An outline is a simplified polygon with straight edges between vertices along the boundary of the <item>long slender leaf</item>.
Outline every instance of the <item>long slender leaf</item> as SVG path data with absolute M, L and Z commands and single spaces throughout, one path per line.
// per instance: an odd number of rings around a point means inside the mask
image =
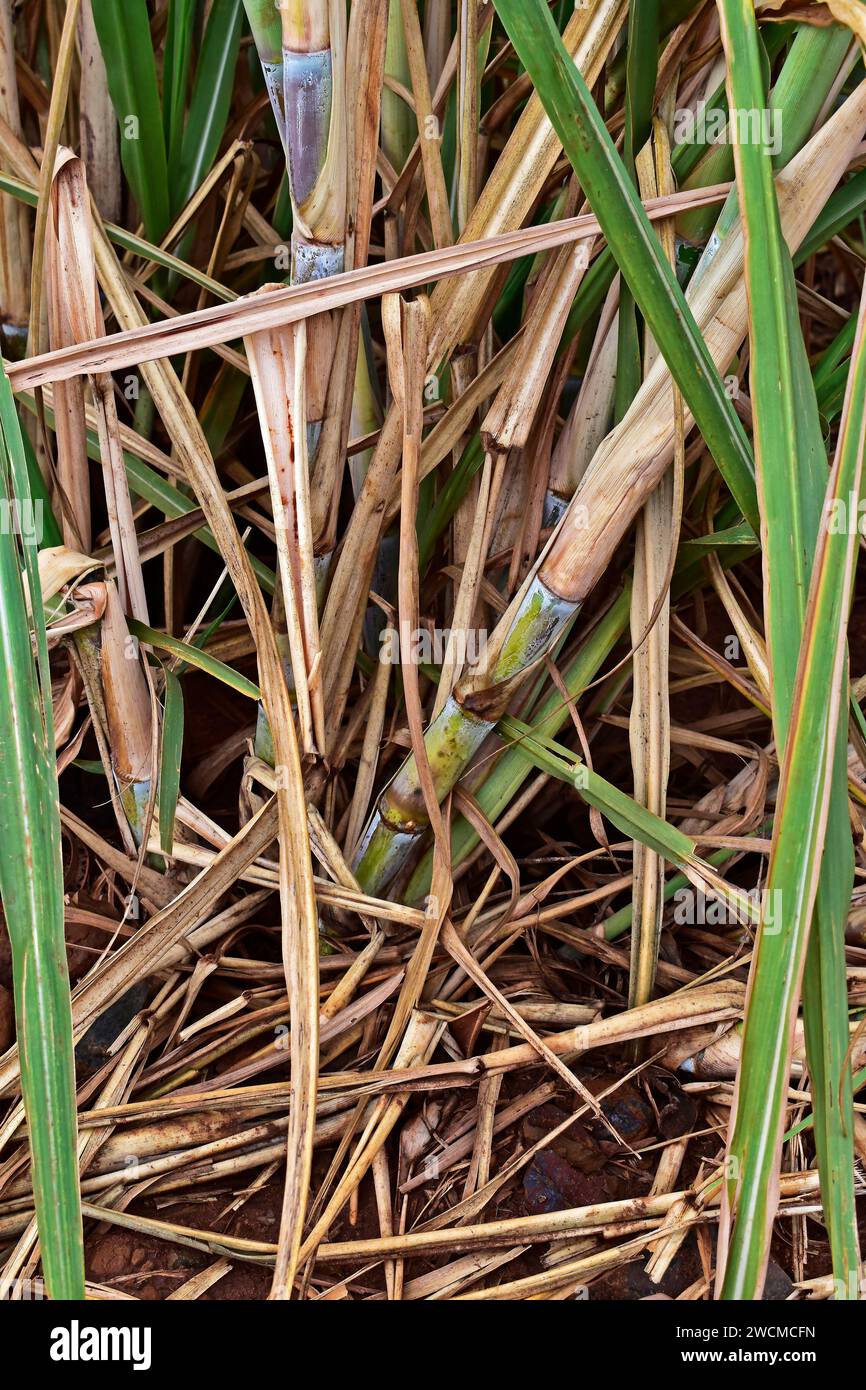
M 172 670 L 165 668 L 165 683 L 159 782 L 159 826 L 160 846 L 165 853 L 171 853 L 173 842 L 175 817 L 179 792 L 180 771 L 184 726 L 184 706 L 181 682 Z
M 177 166 L 172 160 L 170 167 L 173 213 L 180 211 L 198 187 L 213 163 L 225 130 L 231 100 L 243 18 L 242 0 L 222 0 L 212 7 L 199 56 L 190 106 L 183 133 Z
M 259 700 L 262 694 L 256 685 L 221 661 L 195 646 L 152 628 L 133 619 L 128 619 L 129 630 L 143 642 L 181 658 L 189 664 L 211 675 L 239 693 L 253 700 Z
M 122 163 L 140 210 L 147 235 L 151 241 L 159 242 L 168 226 L 170 215 L 167 161 L 155 61 L 145 0 L 92 0 L 93 15 L 107 70 L 109 89 L 118 119 Z
M 630 0 L 627 45 L 625 108 L 625 130 L 623 162 L 636 187 L 635 158 L 650 136 L 657 66 L 652 60 L 657 55 L 659 18 L 657 0 Z M 616 424 L 624 417 L 636 394 L 641 380 L 641 352 L 638 319 L 634 298 L 627 286 L 621 286 L 617 342 L 617 360 L 614 417 Z
M 196 5 L 196 0 L 170 0 L 163 68 L 163 121 L 168 167 L 174 169 L 179 161 L 185 121 L 185 109 L 188 90 Z
M 843 699 L 838 677 L 831 683 L 832 666 L 824 666 L 820 711 L 797 706 L 799 728 L 792 728 L 799 645 L 806 609 L 806 595 L 821 507 L 824 453 L 815 395 L 796 315 L 792 264 L 781 231 L 768 143 L 737 133 L 735 155 L 746 239 L 756 456 L 765 538 L 765 601 L 773 685 L 774 730 L 787 767 L 812 764 L 810 795 L 788 784 L 780 794 L 768 888 L 780 894 L 784 910 L 762 927 L 752 967 L 752 982 L 729 1150 L 727 1197 L 733 1222 L 727 1258 L 721 1261 L 720 1283 L 725 1297 L 756 1297 L 760 1295 L 775 1209 L 773 1179 L 782 1132 L 792 1036 L 808 930 L 821 876 L 821 888 L 808 970 L 810 1069 L 813 1076 L 819 1158 L 836 1275 L 848 1287 L 850 1268 L 859 1268 L 853 1198 L 853 1122 L 848 1094 L 848 1116 L 828 1096 L 839 1089 L 848 1036 L 843 937 L 853 873 L 853 855 L 848 827 L 844 749 L 837 738 L 839 718 L 829 731 L 829 746 L 801 741 L 807 720 L 824 717 Z M 732 110 L 765 110 L 761 54 L 753 8 L 743 0 L 720 0 Z M 834 779 L 833 759 L 837 750 L 843 759 Z M 820 815 L 815 797 L 824 797 Z
M 37 1217 L 46 1281 L 51 1298 L 84 1299 L 84 1277 L 70 996 L 65 946 L 59 807 L 48 660 L 37 567 L 35 537 L 22 527 L 26 582 L 34 620 L 38 666 L 34 662 L 19 550 L 13 526 L 0 528 L 0 715 L 4 735 L 0 743 L 0 886 L 11 944 L 23 1090 L 31 1142 Z M 25 453 L 6 373 L 0 368 L 0 486 L 7 511 L 15 498 L 19 505 L 31 506 Z

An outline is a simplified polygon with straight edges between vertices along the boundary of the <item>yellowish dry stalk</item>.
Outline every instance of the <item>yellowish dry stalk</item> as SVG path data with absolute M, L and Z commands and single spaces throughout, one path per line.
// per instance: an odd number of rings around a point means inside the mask
M 309 496 L 306 385 L 308 378 L 305 323 L 252 336 L 245 343 L 257 402 L 267 462 L 283 599 L 286 613 L 289 656 L 302 745 L 308 753 L 325 747 L 324 715 L 320 679 L 320 652 L 315 570 Z
M 597 450 L 610 427 L 614 405 L 618 343 L 618 321 L 619 279 L 617 275 L 610 287 L 602 311 L 592 350 L 578 395 L 553 450 L 548 483 L 548 518 L 552 523 L 559 519 L 573 496 Z
M 533 92 L 490 176 L 460 237 L 463 242 L 519 227 L 525 221 L 562 148 L 544 112 L 540 98 Z M 447 357 L 459 341 L 471 341 L 476 315 L 490 288 L 491 272 L 440 284 L 432 296 L 433 332 L 430 347 L 431 362 L 438 362 Z M 595 6 L 577 9 L 564 30 L 563 41 L 589 88 L 594 85 L 620 30 L 627 6 L 627 0 L 600 0 Z
M 669 588 L 678 539 L 682 502 L 685 449 L 682 394 L 675 388 L 673 394 L 675 429 L 675 461 L 647 501 L 638 519 L 631 606 L 631 637 L 635 648 L 630 733 L 635 800 L 664 819 L 670 760 L 669 666 L 670 614 Z M 633 913 L 629 1005 L 646 1003 L 652 996 L 662 921 L 664 862 L 658 855 L 636 840 L 633 849 Z M 638 155 L 636 165 L 642 196 L 653 196 L 659 188 L 669 192 L 673 181 L 670 166 L 670 148 L 665 128 L 655 120 L 652 150 L 648 144 Z M 662 244 L 672 266 L 676 264 L 673 225 L 666 222 L 661 228 Z M 646 373 L 658 351 L 649 337 L 645 345 L 644 368 Z
M 120 214 L 121 200 L 121 170 L 118 146 L 118 125 L 108 88 L 107 73 L 93 18 L 92 0 L 82 0 L 78 24 L 78 40 L 81 68 L 80 94 L 80 120 L 81 156 L 87 170 L 89 182 L 94 199 L 104 220 L 116 222 Z
M 594 242 L 587 240 L 562 248 L 556 255 L 545 282 L 533 302 L 521 340 L 491 407 L 482 423 L 482 439 L 486 449 L 500 454 L 526 446 L 574 297 L 589 264 Z

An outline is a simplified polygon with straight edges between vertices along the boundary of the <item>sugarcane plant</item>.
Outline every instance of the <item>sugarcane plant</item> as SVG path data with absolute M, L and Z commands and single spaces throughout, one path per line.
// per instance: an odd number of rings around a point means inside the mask
M 696 0 L 219 0 L 0 0 L 0 713 L 0 1097 L 0 1300 L 39 1268 L 50 1296 L 88 1297 L 81 1247 L 113 1224 L 216 1255 L 176 1295 L 221 1294 L 237 1257 L 265 1296 L 559 1298 L 638 1260 L 651 1285 L 681 1278 L 680 1251 L 699 1232 L 703 1298 L 760 1298 L 772 1251 L 805 1299 L 863 1294 L 858 1231 L 866 1051 L 857 953 L 866 943 L 866 730 L 859 547 L 864 530 L 866 10 L 845 0 L 809 5 Z M 530 1187 L 584 1106 L 586 1123 L 566 1137 L 650 1195 L 493 1222 L 504 1185 Z M 211 1228 L 204 1194 L 216 1180 L 250 1222 L 249 1239 Z M 648 1097 L 646 1139 L 628 1150 L 616 1096 L 631 1087 Z M 258 1231 L 258 1195 L 273 1187 L 280 1232 Z M 582 1054 L 597 1050 L 606 1093 L 588 1089 Z M 196 1201 L 197 1227 L 174 1219 L 177 1196 Z M 369 1195 L 379 1231 L 357 1229 Z

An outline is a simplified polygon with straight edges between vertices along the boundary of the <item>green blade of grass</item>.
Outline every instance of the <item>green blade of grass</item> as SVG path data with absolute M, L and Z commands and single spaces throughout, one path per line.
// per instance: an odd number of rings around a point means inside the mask
M 544 0 L 496 0 L 496 9 L 532 80 L 606 237 L 625 280 L 732 493 L 748 522 L 757 528 L 758 516 L 751 451 L 744 431 L 674 275 L 582 77 L 566 51 Z
M 735 1217 L 727 1254 L 723 1297 L 746 1298 L 760 1285 L 768 1240 L 766 1229 L 767 1194 L 773 1190 L 790 1067 L 790 1028 L 811 914 L 817 892 L 822 848 L 844 724 L 842 691 L 846 682 L 846 630 L 859 542 L 856 526 L 836 530 L 832 523 L 834 498 L 846 506 L 860 491 L 866 430 L 866 315 L 861 307 L 857 346 L 841 435 L 827 493 L 828 501 L 816 559 L 782 775 L 767 890 L 786 894 L 780 935 L 759 934 L 753 967 L 752 991 L 744 1035 L 735 1124 L 729 1150 L 739 1161 L 727 1180 L 727 1198 Z M 857 1298 L 859 1273 L 852 1157 L 849 1166 L 835 1171 L 829 1189 L 822 1174 L 822 1194 L 829 1221 L 834 1207 L 848 1218 L 840 1233 L 850 1246 L 849 1264 L 833 1263 L 838 1298 Z M 847 1070 L 833 1077 L 809 1060 L 819 1157 L 823 1149 L 817 1135 L 824 1111 L 847 1117 L 845 1138 L 850 1143 L 853 1127 L 850 1105 L 851 1079 Z M 832 964 L 821 951 L 821 975 L 807 985 L 807 1002 L 820 1010 L 827 1027 L 829 1009 L 837 1010 L 839 997 L 831 974 Z M 844 938 L 838 935 L 837 955 L 844 973 Z M 850 895 L 844 882 L 838 895 L 846 911 Z
M 659 17 L 657 0 L 630 0 L 627 39 L 625 106 L 625 131 L 623 161 L 631 179 L 636 185 L 635 158 L 650 136 L 656 79 Z M 642 355 L 637 310 L 634 297 L 627 286 L 621 284 L 618 323 L 614 422 L 619 423 L 627 412 L 640 386 L 642 375 Z
M 504 716 L 499 725 L 502 734 L 519 744 L 534 765 L 551 776 L 574 787 L 586 802 L 601 812 L 626 836 L 636 839 L 681 868 L 692 862 L 696 851 L 696 842 L 640 805 L 601 776 L 588 768 L 567 748 L 513 716 Z
M 695 841 L 647 809 L 574 757 L 569 749 L 544 735 L 540 735 L 522 721 L 512 716 L 505 716 L 498 726 L 504 735 L 518 742 L 534 765 L 541 771 L 575 788 L 585 802 L 600 812 L 626 837 L 636 840 L 685 872 L 692 882 L 698 881 L 724 896 L 745 921 L 753 914 L 747 895 L 716 877 L 711 865 L 697 856 Z
M 196 646 L 152 628 L 130 617 L 127 621 L 130 632 L 147 644 L 181 658 L 190 665 L 212 676 L 240 694 L 256 701 L 261 700 L 261 693 L 257 685 L 229 666 Z
M 181 683 L 175 673 L 166 667 L 160 758 L 159 791 L 159 833 L 161 849 L 168 854 L 172 852 L 175 818 L 179 793 L 179 786 L 184 727 L 184 705 Z
M 196 71 L 189 111 L 183 133 L 178 163 L 169 166 L 173 212 L 178 213 L 193 195 L 212 165 L 224 133 L 230 107 L 239 47 L 243 15 L 241 0 L 221 0 L 220 4 L 213 6 L 205 31 Z
M 11 945 L 22 1084 L 32 1152 L 34 1193 L 43 1267 L 50 1297 L 81 1300 L 85 1296 L 82 1233 L 77 1156 L 77 1131 L 70 994 L 65 945 L 60 822 L 48 657 L 36 559 L 36 537 L 22 532 L 26 579 L 36 636 L 37 658 L 34 662 L 19 551 L 13 527 L 0 527 L 0 719 L 4 731 L 0 747 L 0 887 Z M 0 469 L 4 502 L 31 503 L 24 446 L 6 373 L 0 367 Z
M 110 94 L 118 117 L 122 164 L 140 210 L 148 239 L 159 242 L 168 226 L 170 217 L 168 170 L 155 60 L 150 30 L 146 0 L 92 0 L 93 15 L 106 66 Z
M 856 174 L 834 191 L 816 220 L 811 230 L 797 253 L 796 264 L 800 265 L 817 252 L 833 237 L 837 235 L 866 209 L 866 169 Z
M 188 92 L 196 0 L 170 0 L 163 66 L 163 120 L 165 143 L 169 168 L 175 168 L 179 159 L 183 136 L 186 99 Z
M 816 399 L 797 317 L 792 262 L 781 232 L 769 145 L 737 131 L 735 155 L 746 248 L 745 260 L 750 312 L 751 384 L 764 545 L 766 622 L 773 682 L 773 728 L 787 767 L 809 768 L 808 787 L 787 781 L 779 795 L 768 886 L 770 903 L 778 892 L 784 909 L 762 926 L 755 953 L 730 1141 L 726 1191 L 732 1226 L 723 1233 L 719 1285 L 725 1298 L 760 1298 L 771 1238 L 794 1026 L 811 916 L 818 898 L 807 976 L 809 1065 L 815 1086 L 816 1134 L 825 1210 L 837 1278 L 846 1281 L 852 1263 L 859 1268 L 853 1201 L 853 1115 L 837 1103 L 827 1104 L 830 1091 L 839 1091 L 848 1039 L 843 930 L 853 874 L 844 753 L 838 738 L 838 702 L 843 698 L 836 654 L 821 666 L 822 687 L 812 689 L 813 709 L 796 700 L 798 656 L 812 556 L 819 525 L 825 461 Z M 762 58 L 753 7 L 744 0 L 720 0 L 731 110 L 747 112 L 766 108 Z M 837 723 L 823 729 L 835 707 Z M 843 760 L 834 774 L 836 751 Z
M 770 111 L 772 130 L 779 138 L 773 161 L 775 170 L 783 169 L 808 140 L 820 111 L 833 85 L 849 44 L 848 32 L 840 28 L 814 29 L 804 25 L 795 36 L 771 94 Z M 723 181 L 733 176 L 733 148 L 727 140 L 714 145 L 682 143 L 678 146 L 673 166 L 680 177 L 680 187 L 690 188 Z M 719 210 L 710 208 L 683 214 L 676 222 L 682 236 L 703 245 L 707 242 Z M 783 45 L 787 25 L 771 25 L 761 35 L 763 47 L 771 63 Z M 727 121 L 728 104 L 723 84 L 708 104 L 705 113 L 704 134 L 716 110 L 723 111 Z M 697 167 L 691 176 L 684 179 L 680 168 L 691 168 L 689 154 L 694 148 L 700 153 Z

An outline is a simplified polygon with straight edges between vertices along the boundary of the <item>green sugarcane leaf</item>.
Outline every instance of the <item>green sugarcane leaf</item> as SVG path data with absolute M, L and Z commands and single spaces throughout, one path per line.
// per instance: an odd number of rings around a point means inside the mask
M 807 1043 L 817 1123 L 816 1136 L 825 1208 L 837 1279 L 859 1267 L 853 1203 L 853 1119 L 849 1104 L 828 1103 L 831 1092 L 841 1097 L 848 1034 L 844 955 L 844 927 L 853 876 L 853 856 L 847 816 L 847 779 L 838 712 L 844 706 L 843 675 L 846 623 L 823 630 L 821 688 L 804 686 L 802 656 L 798 659 L 813 552 L 819 525 L 826 465 L 816 398 L 799 326 L 791 260 L 781 230 L 767 138 L 738 138 L 734 151 L 745 238 L 751 345 L 751 390 L 765 551 L 765 606 L 773 684 L 773 723 L 785 770 L 797 769 L 797 787 L 784 775 L 777 804 L 767 901 L 774 905 L 760 931 L 751 970 L 751 984 L 728 1156 L 726 1198 L 732 1223 L 720 1263 L 723 1298 L 760 1298 L 775 1212 L 774 1196 L 786 1104 L 793 1030 L 811 916 L 815 910 L 814 933 L 806 963 Z M 765 110 L 762 56 L 753 7 L 744 0 L 720 0 L 731 109 Z
M 218 659 L 190 644 L 154 629 L 132 618 L 126 618 L 131 633 L 147 644 L 181 658 L 190 665 L 205 672 L 246 697 L 256 701 L 261 699 L 261 692 L 254 683 Z
M 697 857 L 695 842 L 664 820 L 638 803 L 577 759 L 566 747 L 543 735 L 538 734 L 528 725 L 513 716 L 505 716 L 499 723 L 499 730 L 508 738 L 518 741 L 535 766 L 546 774 L 574 787 L 585 802 L 599 811 L 626 837 L 640 842 L 689 875 L 692 882 L 696 876 L 714 892 L 724 896 L 732 908 L 746 920 L 755 915 L 748 896 L 716 876 L 710 863 Z
M 36 539 L 27 527 L 20 528 L 25 570 L 24 583 L 15 526 L 0 526 L 0 751 L 0 889 L 11 944 L 22 1086 L 32 1151 L 34 1193 L 43 1267 L 50 1297 L 81 1300 L 85 1295 L 77 1146 L 77 1131 L 71 1007 L 64 934 L 63 886 L 59 807 L 48 657 L 36 557 Z M 8 513 L 12 503 L 32 505 L 24 447 L 9 382 L 0 365 L 0 496 Z M 30 599 L 38 658 L 34 664 L 25 582 Z
M 549 775 L 574 787 L 586 802 L 606 815 L 621 833 L 642 843 L 679 867 L 691 862 L 695 853 L 696 843 L 645 808 L 586 766 L 565 747 L 512 716 L 505 716 L 497 726 L 505 736 L 519 743 L 535 766 Z
M 771 128 L 773 165 L 776 170 L 783 168 L 810 138 L 817 119 L 832 88 L 850 46 L 850 32 L 840 25 L 817 29 L 803 24 L 797 31 L 772 93 L 773 123 Z M 784 39 L 782 31 L 786 26 L 769 25 L 761 33 L 762 45 L 772 60 L 779 46 L 774 30 Z
M 188 95 L 196 5 L 196 0 L 170 0 L 163 66 L 163 123 L 169 169 L 177 167 L 184 132 L 186 101 Z
M 830 240 L 841 232 L 866 209 L 866 170 L 861 170 L 833 192 L 797 253 L 794 263 L 799 266 L 816 253 Z
M 844 505 L 860 493 L 866 426 L 866 341 L 863 310 L 843 425 L 827 493 L 828 506 L 817 554 L 782 774 L 767 891 L 783 895 L 780 934 L 759 933 L 753 966 L 752 991 L 745 1027 L 735 1126 L 729 1148 L 738 1163 L 726 1185 L 734 1216 L 723 1289 L 724 1297 L 748 1298 L 761 1282 L 768 1241 L 766 1209 L 775 1167 L 787 1095 L 791 1007 L 817 890 L 825 828 L 843 742 L 846 632 L 859 539 L 856 528 L 834 528 L 831 522 L 834 505 Z M 825 1145 L 850 1143 L 853 1126 L 850 1109 L 850 1071 L 834 1053 L 820 1049 L 815 1062 L 810 1059 L 819 1161 Z M 857 1297 L 859 1258 L 853 1197 L 853 1157 L 847 1167 L 834 1165 L 826 1181 L 822 1171 L 822 1195 L 831 1229 L 835 1212 L 839 1218 L 833 1242 L 837 1298 Z M 806 1001 L 816 1026 L 831 1027 L 841 1008 L 834 967 L 841 965 L 844 980 L 844 937 L 835 934 L 836 960 L 821 945 L 820 968 L 806 987 Z M 848 1116 L 846 1131 L 837 1136 L 821 1112 Z M 850 894 L 844 881 L 836 895 L 846 912 Z M 845 1000 L 845 1045 L 847 1049 L 847 1004 Z M 827 1131 L 823 1140 L 817 1138 L 819 1125 Z
M 181 683 L 173 671 L 164 667 L 165 684 L 160 759 L 159 794 L 159 832 L 161 849 L 167 854 L 172 852 L 175 820 L 179 791 L 180 773 L 184 727 L 184 704 Z
M 657 68 L 659 15 L 657 0 L 630 0 L 627 41 L 625 105 L 625 132 L 623 162 L 636 187 L 635 158 L 650 137 Z M 620 292 L 618 323 L 614 419 L 617 424 L 624 418 L 640 386 L 643 374 L 640 333 L 635 299 L 628 287 L 623 285 Z
M 849 37 L 845 30 L 835 27 L 820 30 L 803 26 L 796 34 L 772 92 L 769 113 L 774 169 L 782 169 L 808 140 L 821 109 L 833 85 L 849 45 Z M 726 140 L 716 145 L 680 143 L 672 161 L 682 188 L 692 188 L 725 181 L 733 177 L 734 159 L 732 145 Z M 677 219 L 677 228 L 681 235 L 702 245 L 706 243 L 718 215 L 716 209 L 711 207 L 687 212 Z M 787 25 L 771 25 L 761 33 L 762 46 L 771 61 L 787 42 Z M 702 125 L 704 134 L 718 118 L 713 112 L 722 112 L 727 121 L 728 105 L 723 83 L 707 104 Z M 694 137 L 683 115 L 683 131 Z M 699 158 L 695 161 L 688 152 L 697 148 Z M 693 169 L 690 177 L 682 177 Z
M 45 480 L 41 472 L 32 443 L 28 436 L 22 431 L 21 440 L 26 463 L 29 488 L 38 521 L 37 536 L 38 548 L 60 546 L 63 542 L 62 532 L 53 512 L 50 498 Z
M 243 11 L 241 0 L 224 0 L 213 7 L 206 28 L 197 66 L 193 91 L 177 164 L 171 164 L 172 207 L 176 214 L 183 208 L 198 188 L 213 163 L 225 131 L 231 101 L 242 27 Z
M 93 16 L 106 67 L 109 90 L 120 128 L 120 144 L 123 167 L 139 208 L 148 238 L 158 243 L 167 229 L 170 217 L 168 170 L 155 58 L 151 37 L 146 0 L 92 0 Z
M 650 137 L 657 71 L 659 32 L 659 11 L 658 0 L 630 0 L 627 40 L 624 161 L 629 171 L 633 170 L 635 159 Z
M 495 0 L 497 12 L 530 76 L 595 213 L 623 275 L 731 491 L 749 523 L 757 529 L 758 515 L 751 451 L 743 429 L 662 248 L 579 71 L 565 49 L 544 0 Z
M 842 380 L 847 380 L 847 361 L 853 346 L 856 329 L 856 316 L 851 315 L 831 344 L 826 348 L 819 358 L 813 371 L 813 381 L 820 408 L 824 394 L 834 387 L 839 369 L 844 368 Z

